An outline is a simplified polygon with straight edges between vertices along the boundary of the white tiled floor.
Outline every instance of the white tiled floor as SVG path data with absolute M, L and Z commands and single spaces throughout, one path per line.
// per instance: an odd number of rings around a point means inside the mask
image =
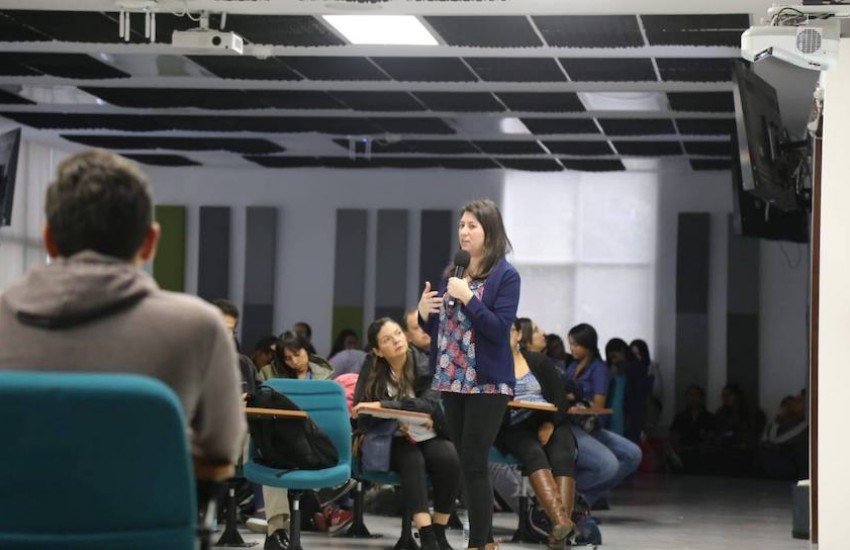
M 719 478 L 642 475 L 617 490 L 611 497 L 611 511 L 594 513 L 602 522 L 603 548 L 614 550 L 803 550 L 817 547 L 791 537 L 791 483 Z M 382 538 L 373 540 L 330 538 L 322 534 L 306 533 L 302 536 L 304 550 L 331 548 L 338 549 L 390 549 L 396 541 L 400 527 L 400 519 L 367 515 L 366 523 L 371 532 L 383 534 Z M 496 536 L 508 538 L 516 524 L 516 514 L 497 513 L 494 520 Z M 244 540 L 260 543 L 253 548 L 262 548 L 264 536 L 242 531 Z M 457 550 L 461 549 L 461 531 L 449 531 L 450 540 Z M 545 548 L 540 546 L 503 543 L 501 548 Z

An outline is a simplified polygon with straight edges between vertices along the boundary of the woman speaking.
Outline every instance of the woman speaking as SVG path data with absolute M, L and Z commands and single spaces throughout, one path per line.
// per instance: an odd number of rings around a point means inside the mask
M 434 374 L 433 388 L 441 392 L 449 433 L 461 459 L 470 529 L 469 548 L 492 548 L 492 526 L 493 494 L 488 475 L 488 453 L 497 435 L 515 384 L 513 358 L 510 346 L 510 329 L 516 317 L 520 291 L 519 273 L 504 257 L 511 248 L 498 207 L 491 200 L 474 200 L 463 207 L 458 232 L 460 249 L 469 256 L 468 267 L 463 274 L 459 268 L 445 274 L 437 291 L 427 281 L 418 306 L 421 325 L 431 336 L 430 368 Z

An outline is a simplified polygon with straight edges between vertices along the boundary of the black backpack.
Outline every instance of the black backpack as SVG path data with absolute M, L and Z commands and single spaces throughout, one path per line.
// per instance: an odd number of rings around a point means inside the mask
M 298 469 L 305 470 L 315 470 L 335 466 L 339 459 L 338 452 L 329 438 L 320 429 L 312 419 L 293 419 L 274 417 L 255 417 L 249 415 L 248 422 L 250 434 L 254 444 L 256 462 L 265 466 L 288 470 Z M 267 386 L 262 386 L 248 400 L 249 407 L 291 410 L 301 409 L 286 396 Z

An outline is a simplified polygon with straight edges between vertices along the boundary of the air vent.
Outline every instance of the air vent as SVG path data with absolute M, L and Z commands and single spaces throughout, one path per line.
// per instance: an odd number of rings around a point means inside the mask
M 811 54 L 820 50 L 822 45 L 822 36 L 820 30 L 808 28 L 810 29 L 799 29 L 796 38 L 796 45 L 798 50 L 805 54 Z

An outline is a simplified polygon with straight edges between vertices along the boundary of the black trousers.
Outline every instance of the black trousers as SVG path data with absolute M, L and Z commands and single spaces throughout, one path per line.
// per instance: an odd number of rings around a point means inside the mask
M 429 509 L 429 499 L 426 472 L 431 477 L 434 493 L 434 511 L 438 513 L 449 514 L 457 496 L 460 478 L 460 462 L 456 451 L 451 442 L 439 437 L 418 443 L 412 442 L 405 437 L 393 437 L 391 451 L 391 469 L 400 475 L 402 496 L 412 513 L 427 513 Z
M 529 475 L 541 469 L 551 469 L 554 476 L 574 477 L 575 471 L 575 455 L 576 445 L 569 423 L 564 423 L 556 427 L 548 442 L 545 446 L 540 443 L 537 433 L 539 423 L 534 418 L 530 418 L 516 425 L 504 427 L 497 436 L 498 444 L 522 462 L 525 472 Z
M 466 491 L 466 501 L 470 532 L 469 547 L 483 547 L 488 541 L 492 530 L 493 492 L 488 473 L 488 455 L 501 425 L 510 396 L 497 394 L 463 394 L 442 392 L 442 400 L 445 410 L 448 429 L 461 461 Z

